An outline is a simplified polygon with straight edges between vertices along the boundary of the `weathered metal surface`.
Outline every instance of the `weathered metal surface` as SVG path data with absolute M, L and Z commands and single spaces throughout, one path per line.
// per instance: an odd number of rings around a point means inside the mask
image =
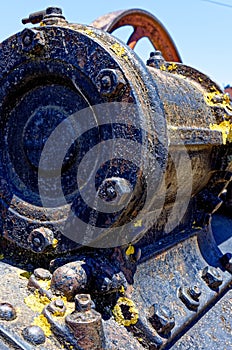
M 202 348 L 218 349 L 223 339 L 225 350 L 231 347 L 229 317 L 226 308 L 230 308 L 232 236 L 231 215 L 232 144 L 231 125 L 232 106 L 230 100 L 213 81 L 198 71 L 180 63 L 166 62 L 165 57 L 171 46 L 161 25 L 161 45 L 167 40 L 167 51 L 152 53 L 146 67 L 131 49 L 106 32 L 89 26 L 67 23 L 60 9 L 51 8 L 33 15 L 24 22 L 42 20 L 41 27 L 25 30 L 5 40 L 0 47 L 0 134 L 1 237 L 0 242 L 0 349 L 113 349 L 137 349 Z M 108 31 L 129 22 L 135 26 L 141 15 L 145 22 L 146 35 L 154 35 L 154 17 L 142 11 L 134 10 L 103 17 Z M 211 325 L 204 325 L 205 318 L 211 321 L 215 314 L 219 325 L 223 323 L 223 333 Z M 207 337 L 198 329 L 209 330 Z M 87 156 L 95 149 L 92 158 Z M 91 184 L 92 172 L 95 180 Z

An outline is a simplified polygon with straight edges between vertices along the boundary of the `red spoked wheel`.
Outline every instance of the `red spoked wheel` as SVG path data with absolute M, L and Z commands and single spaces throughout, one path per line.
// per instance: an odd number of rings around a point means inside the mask
M 161 51 L 163 56 L 165 60 L 175 62 L 182 62 L 179 54 L 174 42 L 166 29 L 158 19 L 154 16 L 148 12 L 143 10 L 137 9 L 133 9 L 129 10 L 126 10 L 110 13 L 100 17 L 91 24 L 93 27 L 101 29 L 106 31 L 112 33 L 117 29 L 121 27 L 129 25 L 133 27 L 133 32 L 127 41 L 127 45 L 132 49 L 134 49 L 139 40 L 146 36 L 150 40 L 153 45 L 155 49 Z

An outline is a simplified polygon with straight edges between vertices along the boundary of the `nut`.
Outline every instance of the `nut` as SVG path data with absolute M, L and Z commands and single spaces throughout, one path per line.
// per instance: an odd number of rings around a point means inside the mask
M 188 294 L 193 298 L 191 299 L 198 301 L 199 298 L 201 294 L 201 292 L 198 286 L 195 286 L 188 288 L 188 292 L 187 290 Z
M 188 288 L 182 287 L 180 287 L 178 291 L 178 296 L 180 299 L 185 305 L 189 310 L 197 311 L 198 308 L 200 304 L 198 300 L 201 294 L 201 293 L 198 287 L 196 286 Z
M 98 197 L 102 199 L 110 204 L 110 203 L 118 205 L 126 204 L 128 201 L 132 193 L 132 188 L 130 184 L 126 179 L 117 177 L 113 177 L 107 179 L 103 181 L 98 190 Z
M 228 271 L 232 273 L 232 255 L 231 253 L 227 253 L 223 255 L 220 259 L 220 261 L 223 267 Z
M 11 321 L 15 319 L 17 317 L 15 308 L 10 304 L 8 303 L 0 303 L 0 319 L 1 319 L 5 321 Z
M 35 229 L 30 233 L 30 234 L 28 238 L 28 243 L 29 241 L 30 245 L 32 251 L 37 253 L 41 253 L 43 252 L 53 245 L 54 237 L 53 233 L 50 229 L 42 227 Z
M 22 49 L 24 52 L 33 53 L 38 53 L 44 48 L 45 44 L 45 40 L 42 33 L 35 30 L 30 29 L 26 29 L 22 32 L 21 41 Z
M 168 307 L 164 306 L 165 307 L 161 307 L 157 304 L 154 304 L 151 308 L 149 313 L 150 313 L 149 321 L 156 330 L 159 333 L 167 335 L 174 328 L 175 324 L 175 319 L 171 311 Z
M 57 299 L 57 300 L 50 301 L 52 302 L 47 306 L 47 310 L 51 313 L 56 316 L 64 316 L 66 311 L 66 307 L 61 299 Z
M 208 285 L 211 289 L 216 289 L 222 284 L 223 280 L 221 275 L 219 271 L 215 268 L 211 266 L 208 266 L 204 268 L 202 272 L 202 278 Z
M 52 275 L 51 274 L 48 270 L 42 268 L 38 268 L 34 270 L 34 275 L 36 279 L 41 280 L 47 281 L 45 280 L 51 280 Z
M 90 295 L 88 294 L 79 294 L 75 296 L 75 310 L 81 312 L 91 310 L 92 305 L 92 301 Z
M 39 326 L 30 326 L 23 329 L 22 334 L 25 340 L 31 343 L 31 344 L 38 345 L 43 344 L 45 341 L 46 340 L 44 332 Z
M 147 65 L 149 66 L 152 66 L 158 68 L 159 68 L 161 64 L 162 65 L 165 61 L 163 57 L 161 52 L 157 50 L 157 51 L 152 52 L 150 53 L 150 57 L 147 61 Z
M 126 86 L 126 82 L 121 71 L 120 70 L 112 69 L 104 69 L 102 70 L 101 70 L 96 79 L 96 85 L 100 94 L 103 96 L 109 96 L 107 97 L 113 96 L 117 96 L 118 94 L 123 92 Z

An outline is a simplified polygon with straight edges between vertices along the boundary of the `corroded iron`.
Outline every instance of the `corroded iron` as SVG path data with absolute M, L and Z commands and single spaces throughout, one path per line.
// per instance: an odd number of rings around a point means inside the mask
M 207 339 L 211 349 L 218 349 L 223 342 L 231 348 L 231 338 L 226 325 L 230 306 L 232 237 L 231 197 L 232 179 L 232 105 L 229 97 L 216 83 L 199 71 L 183 64 L 174 43 L 161 23 L 152 15 L 140 10 L 121 11 L 101 17 L 90 26 L 68 23 L 59 8 L 51 7 L 31 15 L 23 23 L 42 24 L 34 29 L 27 28 L 5 40 L 0 46 L 0 148 L 1 229 L 0 248 L 0 348 L 29 350 L 82 349 L 184 349 L 191 336 L 193 349 L 207 343 L 206 333 L 214 332 L 214 339 Z M 146 66 L 132 49 L 142 36 L 147 36 L 158 50 L 151 53 Z M 134 26 L 135 31 L 126 46 L 110 34 L 117 28 L 128 24 Z M 216 316 L 217 330 L 212 321 Z M 209 318 L 206 326 L 201 320 Z

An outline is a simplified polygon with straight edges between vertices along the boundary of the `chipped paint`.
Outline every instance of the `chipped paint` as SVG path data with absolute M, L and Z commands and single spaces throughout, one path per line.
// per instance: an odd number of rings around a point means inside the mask
M 114 44 L 110 46 L 110 48 L 118 57 L 123 58 L 126 60 L 128 60 L 128 56 L 127 56 L 125 48 L 118 43 L 114 43 Z
M 166 71 L 166 67 L 163 63 L 160 67 L 161 72 L 162 71 Z
M 177 65 L 175 63 L 171 63 L 168 67 L 169 68 L 167 68 L 169 72 L 175 71 L 177 69 Z
M 139 316 L 138 310 L 137 310 L 133 301 L 125 297 L 120 297 L 117 302 L 113 310 L 113 314 L 115 318 L 116 322 L 118 322 L 120 325 L 129 326 L 137 323 Z M 123 305 L 129 307 L 128 310 L 129 314 L 130 312 L 131 318 L 126 320 L 123 314 L 122 307 Z
M 132 255 L 136 252 L 135 251 L 134 246 L 130 245 L 129 246 L 126 251 L 126 255 L 129 255 L 127 256 Z
M 232 123 L 229 122 L 231 121 L 226 121 L 226 120 L 219 124 L 210 124 L 210 129 L 212 130 L 216 130 L 221 132 L 222 134 L 223 144 L 226 144 L 226 142 L 232 142 Z
M 32 324 L 36 326 L 39 326 L 44 332 L 45 336 L 49 337 L 50 336 L 52 335 L 51 326 L 44 315 L 39 315 L 39 316 L 35 318 Z

